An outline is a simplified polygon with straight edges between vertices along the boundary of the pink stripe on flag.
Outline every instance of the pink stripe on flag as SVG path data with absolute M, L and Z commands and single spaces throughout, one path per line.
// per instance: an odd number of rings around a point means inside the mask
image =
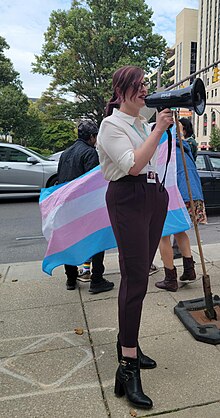
M 82 178 L 72 181 L 55 191 L 47 198 L 40 203 L 41 209 L 42 218 L 45 219 L 49 214 L 52 211 L 58 206 L 60 206 L 67 202 L 77 198 L 78 197 L 88 193 L 96 190 L 106 185 L 107 188 L 108 182 L 104 178 L 100 170 L 91 173 Z M 88 179 L 89 183 L 87 184 Z
M 175 185 L 168 187 L 166 185 L 166 189 L 169 195 L 169 201 L 168 210 L 174 210 L 178 209 L 182 207 L 183 208 L 185 207 L 184 203 L 180 195 L 179 189 L 178 189 L 177 185 Z
M 106 227 L 110 226 L 110 222 L 106 206 L 87 214 L 80 218 L 59 228 L 54 231 L 48 245 L 47 251 L 45 256 L 48 256 L 58 252 L 60 252 L 82 240 L 86 237 L 99 230 Z
M 166 141 L 159 146 L 159 150 L 157 162 L 157 165 L 165 166 L 167 159 L 167 154 L 168 150 L 167 141 Z M 171 155 L 171 160 L 172 158 L 172 153 Z

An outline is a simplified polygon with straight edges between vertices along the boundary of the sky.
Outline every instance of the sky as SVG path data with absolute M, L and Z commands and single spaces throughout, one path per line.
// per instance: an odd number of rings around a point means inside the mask
M 39 98 L 49 85 L 50 78 L 39 74 L 33 74 L 32 71 L 31 63 L 35 61 L 35 54 L 40 55 L 44 39 L 44 34 L 47 30 L 51 13 L 54 10 L 69 10 L 71 5 L 71 0 L 0 0 L 0 13 L 1 19 L 0 34 L 6 41 L 11 48 L 4 51 L 5 55 L 9 57 L 13 64 L 14 68 L 20 75 L 25 94 L 30 98 Z M 175 42 L 175 32 L 176 16 L 185 8 L 198 8 L 199 0 L 146 0 L 146 2 L 152 9 L 154 13 L 152 19 L 155 24 L 154 32 L 163 36 L 171 48 Z

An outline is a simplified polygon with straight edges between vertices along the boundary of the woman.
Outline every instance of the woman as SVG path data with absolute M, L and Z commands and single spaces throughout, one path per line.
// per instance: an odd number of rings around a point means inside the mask
M 103 121 L 100 127 L 97 143 L 101 168 L 104 176 L 109 182 L 106 198 L 107 206 L 111 223 L 118 245 L 121 279 L 118 302 L 119 310 L 119 332 L 117 346 L 120 364 L 116 373 L 115 394 L 121 396 L 125 394 L 134 405 L 148 409 L 153 405 L 151 399 L 143 393 L 140 377 L 140 368 L 151 368 L 156 367 L 156 362 L 143 354 L 138 344 L 138 336 L 143 300 L 147 291 L 149 270 L 159 243 L 168 205 L 168 195 L 166 190 L 160 191 L 158 177 L 155 170 L 156 164 L 156 149 L 163 133 L 173 121 L 172 112 L 168 109 L 163 110 L 158 116 L 155 129 L 152 133 L 144 118 L 139 113 L 141 108 L 145 106 L 145 97 L 147 93 L 143 70 L 134 66 L 126 66 L 117 70 L 113 76 L 113 95 L 107 106 L 106 112 L 107 116 Z M 154 173 L 154 178 L 148 179 L 148 172 Z
M 188 130 L 189 124 L 185 122 L 185 117 L 179 120 L 181 133 L 184 140 L 182 141 L 183 145 L 185 158 L 191 189 L 196 219 L 198 223 L 206 224 L 207 220 L 205 210 L 203 194 L 200 180 L 192 153 L 190 144 L 187 140 L 188 136 Z M 170 236 L 166 236 L 161 238 L 159 247 L 164 266 L 165 274 L 165 280 L 155 283 L 155 287 L 166 290 L 176 292 L 178 288 L 176 267 L 174 265 L 174 255 L 170 240 Z M 191 282 L 195 281 L 196 276 L 189 238 L 186 232 L 182 232 L 174 235 L 183 258 L 183 265 L 184 271 L 180 278 L 180 281 Z M 177 184 L 182 197 L 188 210 L 190 216 L 192 219 L 192 212 L 188 190 L 179 141 L 177 138 L 176 143 L 177 180 Z
M 197 155 L 197 147 L 198 149 L 197 143 L 195 139 L 193 128 L 192 124 L 190 120 L 186 118 L 180 118 L 179 121 L 181 123 L 182 127 L 183 137 L 184 135 L 184 140 L 186 140 L 190 146 L 192 154 L 194 161 L 196 161 Z

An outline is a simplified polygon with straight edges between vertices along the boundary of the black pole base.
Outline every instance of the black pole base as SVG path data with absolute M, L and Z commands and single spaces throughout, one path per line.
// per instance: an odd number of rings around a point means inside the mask
M 180 301 L 174 308 L 174 312 L 178 317 L 183 324 L 193 336 L 196 340 L 210 344 L 220 344 L 220 299 L 218 295 L 213 296 L 213 307 L 216 313 L 216 320 L 214 319 L 210 320 L 206 315 L 206 305 L 205 298 L 200 298 L 192 300 Z

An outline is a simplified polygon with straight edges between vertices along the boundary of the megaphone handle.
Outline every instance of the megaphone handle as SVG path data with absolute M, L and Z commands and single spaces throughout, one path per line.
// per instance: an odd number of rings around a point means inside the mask
M 157 107 L 157 111 L 160 112 L 166 108 L 161 106 L 159 107 Z M 168 129 L 170 129 L 173 127 L 173 124 L 171 124 Z M 168 130 L 166 131 L 168 134 Z

